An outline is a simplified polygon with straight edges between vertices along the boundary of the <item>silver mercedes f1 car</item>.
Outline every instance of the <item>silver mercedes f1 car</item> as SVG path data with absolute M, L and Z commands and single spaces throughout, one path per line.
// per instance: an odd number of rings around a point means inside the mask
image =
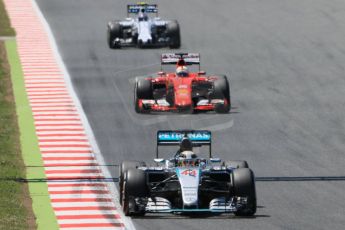
M 141 215 L 148 213 L 185 213 L 189 214 L 201 212 L 210 213 L 233 213 L 239 216 L 251 216 L 255 214 L 256 210 L 256 196 L 254 176 L 246 161 L 222 161 L 218 158 L 213 158 L 211 151 L 211 132 L 203 130 L 186 130 L 178 131 L 166 130 L 157 132 L 157 150 L 155 162 L 156 166 L 148 166 L 145 162 L 135 161 L 125 161 L 121 163 L 119 184 L 120 192 L 120 202 L 126 216 Z M 159 146 L 171 146 L 168 148 L 178 147 L 174 156 L 168 159 L 159 158 Z M 198 149 L 201 156 L 201 149 L 208 149 L 208 158 L 203 158 L 197 156 Z
M 116 20 L 108 22 L 107 37 L 108 44 L 111 49 L 120 48 L 124 46 L 137 46 L 141 48 L 146 47 L 168 46 L 171 48 L 180 48 L 180 31 L 178 22 L 175 20 L 163 20 L 158 17 L 158 9 L 156 4 L 138 3 L 140 4 L 133 4 L 127 5 L 127 18 L 124 20 Z M 149 17 L 149 14 L 155 14 L 155 17 Z M 136 14 L 136 18 L 129 17 Z

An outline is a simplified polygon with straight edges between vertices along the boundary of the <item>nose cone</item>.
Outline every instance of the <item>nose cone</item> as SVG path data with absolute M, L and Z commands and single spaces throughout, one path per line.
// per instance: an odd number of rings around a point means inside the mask
M 200 172 L 198 168 L 178 168 L 176 171 L 180 183 L 182 194 L 183 204 L 184 208 L 196 208 L 198 204 L 198 193 L 200 177 Z
M 192 104 L 191 95 L 191 91 L 187 89 L 177 89 L 175 93 L 175 105 L 179 107 L 190 107 Z
M 146 21 L 141 21 L 143 22 L 139 22 L 138 35 L 138 41 L 140 41 L 145 44 L 152 40 L 151 34 L 150 23 Z
M 186 108 L 190 108 L 192 105 L 192 78 L 186 77 L 175 77 L 173 81 L 174 83 L 175 102 L 175 106 L 182 108 L 182 109 Z

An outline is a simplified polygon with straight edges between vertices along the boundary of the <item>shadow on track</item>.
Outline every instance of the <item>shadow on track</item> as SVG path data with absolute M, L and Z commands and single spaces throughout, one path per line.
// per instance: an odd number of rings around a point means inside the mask
M 56 182 L 110 182 L 112 183 L 120 181 L 118 177 L 112 178 L 89 178 L 81 177 L 65 178 L 61 178 L 57 177 L 53 178 L 32 178 L 28 179 L 24 178 L 18 178 L 6 177 L 4 178 L 0 178 L 0 182 L 3 181 L 13 181 L 23 183 L 37 183 Z
M 256 215 L 249 217 L 242 217 L 236 216 L 233 214 L 225 214 L 227 213 L 219 214 L 207 214 L 203 213 L 203 214 L 200 213 L 187 215 L 179 214 L 172 214 L 166 213 L 168 214 L 146 214 L 145 216 L 135 217 L 131 217 L 134 219 L 200 219 L 204 218 L 211 219 L 249 219 L 264 218 L 268 218 L 272 216 L 268 215 Z M 260 208 L 260 206 L 257 207 Z
M 220 115 L 224 116 L 234 114 L 239 114 L 240 112 L 239 110 L 238 112 L 238 107 L 231 107 L 231 111 L 230 112 L 221 114 L 223 113 L 218 114 L 214 111 L 201 111 L 203 110 L 197 111 L 188 112 L 172 111 L 152 111 L 145 113 L 141 113 L 140 116 L 149 116 L 153 115 L 158 116 L 171 116 L 182 115 L 180 116 L 187 115 L 199 115 L 207 117 L 208 116 Z
M 313 181 L 345 181 L 345 176 L 308 176 L 304 177 L 257 177 L 255 178 L 256 182 L 294 182 Z
M 83 177 L 65 178 L 58 178 L 60 177 L 52 178 L 34 178 L 28 179 L 24 178 L 2 177 L 0 181 L 13 181 L 27 183 L 51 182 L 61 182 L 65 181 L 76 182 L 83 182 L 83 181 L 87 182 L 91 181 L 102 182 L 118 182 L 119 178 L 117 177 L 101 178 L 87 178 Z M 296 182 L 313 181 L 317 182 L 328 181 L 345 181 L 345 176 L 309 176 L 305 177 L 256 177 L 255 180 L 257 182 Z

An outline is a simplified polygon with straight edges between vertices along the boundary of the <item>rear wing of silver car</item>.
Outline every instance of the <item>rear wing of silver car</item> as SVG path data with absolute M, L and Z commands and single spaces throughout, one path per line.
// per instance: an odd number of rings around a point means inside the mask
M 144 2 L 140 2 L 142 3 L 134 4 L 128 4 L 127 7 L 127 16 L 129 16 L 129 14 L 139 14 L 140 12 L 143 13 L 155 13 L 157 17 L 158 15 L 158 5 L 156 4 L 148 4 Z
M 211 147 L 212 139 L 211 141 L 212 134 L 211 136 L 211 131 L 205 130 L 161 130 L 157 131 L 157 149 L 156 153 L 157 159 L 159 154 L 158 151 L 158 147 L 161 146 L 179 146 L 181 141 L 183 137 L 188 137 L 191 142 L 192 142 L 193 146 L 199 147 L 202 146 L 209 146 L 209 155 L 210 159 L 212 156 L 211 151 Z

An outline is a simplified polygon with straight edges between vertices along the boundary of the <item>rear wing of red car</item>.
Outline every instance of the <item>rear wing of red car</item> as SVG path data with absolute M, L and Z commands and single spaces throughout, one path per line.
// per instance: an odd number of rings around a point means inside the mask
M 175 64 L 175 65 L 182 61 L 184 62 L 184 65 L 200 65 L 200 54 L 198 53 L 163 53 L 161 56 L 161 65 L 170 65 Z
M 211 150 L 211 140 L 212 134 L 211 136 L 211 131 L 205 130 L 161 130 L 157 131 L 157 149 L 156 154 L 158 159 L 159 152 L 158 154 L 158 147 L 161 146 L 179 146 L 181 141 L 183 137 L 188 137 L 194 146 L 209 146 L 209 155 L 210 159 L 212 157 Z
M 148 4 L 144 2 L 140 2 L 136 4 L 128 4 L 127 7 L 127 15 L 132 14 L 139 14 L 140 12 L 144 13 L 156 13 L 154 14 L 158 15 L 158 8 L 157 4 Z

